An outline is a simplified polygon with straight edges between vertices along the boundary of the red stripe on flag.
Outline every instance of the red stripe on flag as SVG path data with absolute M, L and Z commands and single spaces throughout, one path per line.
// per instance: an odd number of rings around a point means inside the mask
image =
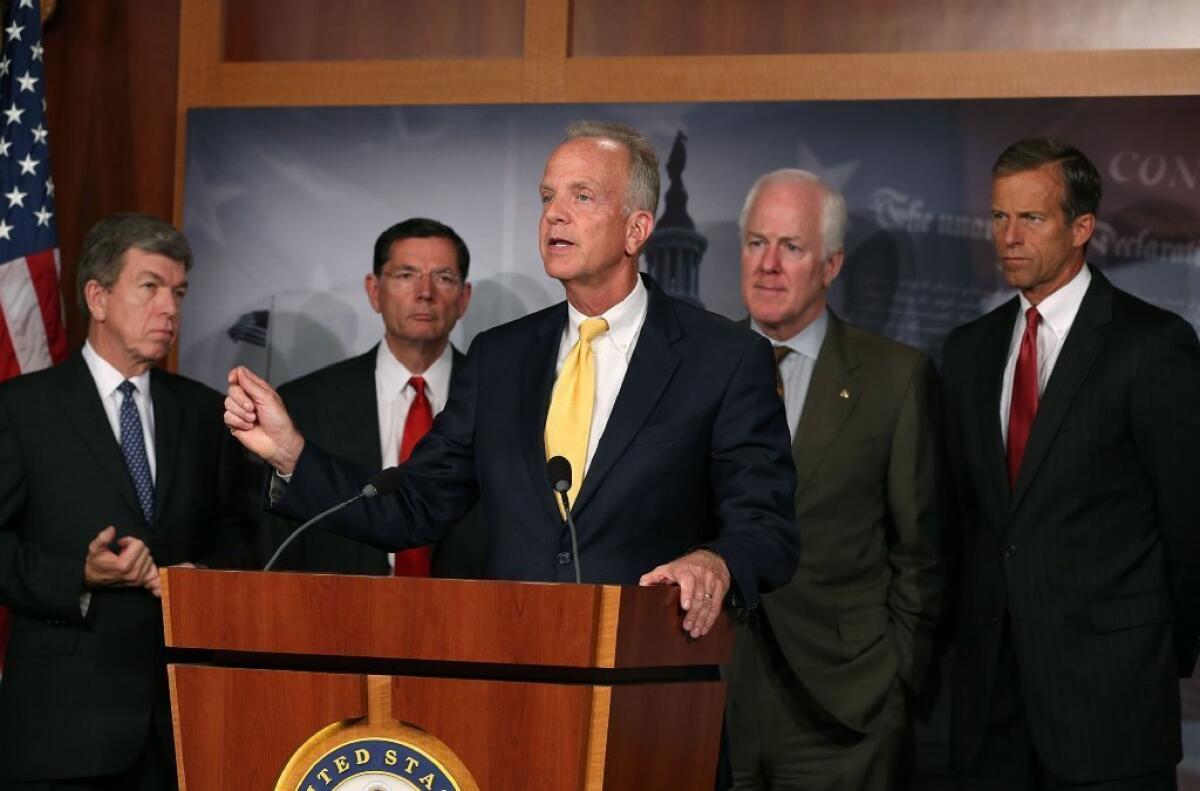
M 0 309 L 0 381 L 20 375 L 21 371 L 5 317 Z
M 47 343 L 51 358 L 56 364 L 67 356 L 67 344 L 62 318 L 55 250 L 47 250 L 27 256 L 26 263 L 37 295 L 47 339 Z

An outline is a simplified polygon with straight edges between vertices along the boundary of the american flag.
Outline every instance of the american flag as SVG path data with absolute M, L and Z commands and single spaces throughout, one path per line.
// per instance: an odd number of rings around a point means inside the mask
M 10 0 L 0 57 L 0 243 L 0 380 L 52 365 L 66 357 L 67 348 L 58 283 L 60 268 L 57 229 L 54 219 L 54 187 L 50 171 L 48 137 L 45 120 L 44 67 L 39 0 Z M 0 662 L 7 639 L 7 612 L 0 609 Z

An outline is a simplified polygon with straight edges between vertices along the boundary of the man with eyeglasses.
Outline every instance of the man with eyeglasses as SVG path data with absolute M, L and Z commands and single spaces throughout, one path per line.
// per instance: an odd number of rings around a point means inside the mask
M 326 367 L 280 387 L 279 392 L 298 427 L 322 447 L 377 471 L 404 461 L 446 403 L 453 379 L 461 372 L 463 355 L 449 343 L 449 334 L 467 310 L 472 290 L 467 278 L 470 256 L 467 245 L 452 228 L 433 219 L 411 218 L 387 228 L 374 243 L 373 271 L 363 279 L 367 298 L 384 323 L 384 341 L 363 354 Z M 278 564 L 281 568 L 325 572 L 411 576 L 477 577 L 482 573 L 483 541 L 477 520 L 470 516 L 438 543 L 437 551 L 427 546 L 390 554 L 364 543 L 325 532 L 311 530 L 289 548 Z M 272 551 L 295 526 L 294 522 L 271 516 Z

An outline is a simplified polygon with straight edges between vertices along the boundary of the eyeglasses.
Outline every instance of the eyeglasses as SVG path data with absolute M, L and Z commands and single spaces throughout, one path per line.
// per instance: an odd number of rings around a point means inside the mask
M 427 273 L 430 278 L 434 289 L 441 292 L 452 292 L 461 286 L 462 282 L 458 275 L 446 269 L 441 269 L 426 273 L 415 268 L 405 267 L 390 272 L 384 273 L 382 277 L 399 289 L 405 291 L 414 291 Z

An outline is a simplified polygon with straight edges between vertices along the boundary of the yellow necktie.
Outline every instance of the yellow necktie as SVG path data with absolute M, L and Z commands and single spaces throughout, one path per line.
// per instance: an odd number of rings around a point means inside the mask
M 590 343 L 597 337 L 608 330 L 608 323 L 603 317 L 583 320 L 579 328 L 580 338 L 567 355 L 555 384 L 545 426 L 545 443 L 547 459 L 561 455 L 571 463 L 572 478 L 569 499 L 573 506 L 582 483 L 595 395 L 595 362 Z

